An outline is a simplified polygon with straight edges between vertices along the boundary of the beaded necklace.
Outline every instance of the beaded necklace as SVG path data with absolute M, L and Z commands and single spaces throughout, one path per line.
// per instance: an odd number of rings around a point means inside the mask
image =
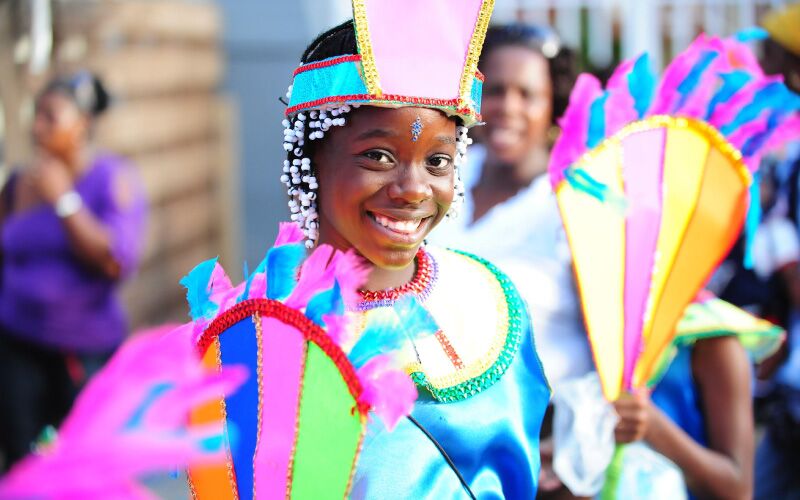
M 417 268 L 413 279 L 402 286 L 378 291 L 359 291 L 361 299 L 352 310 L 362 312 L 381 307 L 391 307 L 398 299 L 407 294 L 414 294 L 420 302 L 424 302 L 430 294 L 438 278 L 438 266 L 435 259 L 421 246 L 416 255 Z

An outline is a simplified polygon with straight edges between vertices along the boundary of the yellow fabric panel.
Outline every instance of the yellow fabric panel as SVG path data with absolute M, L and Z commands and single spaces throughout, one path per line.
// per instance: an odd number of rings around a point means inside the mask
M 660 355 L 674 337 L 676 325 L 688 303 L 695 297 L 711 271 L 727 253 L 737 237 L 746 214 L 748 187 L 736 164 L 728 157 L 715 148 L 710 150 L 696 210 L 686 231 L 685 237 L 666 283 L 660 302 L 656 306 L 653 321 L 653 328 L 645 343 L 645 347 L 634 375 L 634 385 L 641 388 L 651 375 Z
M 604 203 L 582 192 L 575 191 L 565 180 L 558 188 L 556 193 L 565 229 L 572 251 L 577 284 L 580 291 L 584 316 L 596 364 L 605 396 L 611 401 L 618 398 L 621 385 L 623 362 L 623 304 L 625 249 L 625 229 L 624 212 L 612 203 Z M 621 149 L 618 143 L 609 143 L 606 147 L 597 149 L 590 160 L 591 168 L 586 170 L 594 179 L 603 183 L 618 194 L 622 194 L 622 180 L 620 172 Z
M 653 315 L 662 295 L 667 279 L 696 206 L 704 174 L 709 151 L 709 143 L 700 133 L 690 128 L 669 128 L 667 134 L 663 172 L 662 207 L 662 215 L 654 265 L 648 309 L 646 313 L 643 333 L 645 342 L 649 337 L 652 327 Z

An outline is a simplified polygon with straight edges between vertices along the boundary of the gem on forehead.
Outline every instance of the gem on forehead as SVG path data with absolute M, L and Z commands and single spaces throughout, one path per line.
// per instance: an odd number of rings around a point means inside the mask
M 412 137 L 412 141 L 415 142 L 419 139 L 423 128 L 422 121 L 418 115 L 411 126 Z

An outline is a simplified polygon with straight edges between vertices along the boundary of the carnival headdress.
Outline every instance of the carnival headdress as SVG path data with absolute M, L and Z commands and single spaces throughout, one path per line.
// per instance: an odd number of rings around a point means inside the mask
M 353 15 L 359 52 L 302 65 L 295 71 L 287 115 L 331 105 L 358 104 L 393 107 L 422 106 L 440 109 L 461 119 L 464 125 L 471 126 L 480 120 L 480 103 L 483 78 L 476 68 L 493 6 L 494 0 L 407 0 L 400 3 L 390 0 L 353 0 Z
M 353 107 L 364 105 L 387 107 L 424 107 L 436 109 L 458 118 L 456 169 L 464 162 L 468 143 L 467 128 L 479 123 L 483 78 L 477 66 L 495 0 L 408 0 L 401 3 L 391 0 L 352 0 L 353 22 L 357 44 L 357 52 L 301 64 L 296 70 L 287 96 L 289 100 L 284 123 L 284 147 L 288 154 L 281 179 L 288 189 L 291 218 L 302 226 L 309 246 L 313 246 L 318 236 L 318 219 L 316 211 L 316 176 L 304 149 L 306 140 L 320 140 L 331 127 L 345 125 L 345 114 Z M 455 214 L 464 192 L 456 171 L 456 195 L 450 215 Z
M 672 341 L 678 320 L 719 262 L 730 250 L 747 218 L 747 235 L 751 237 L 759 220 L 758 184 L 753 180 L 763 152 L 794 136 L 800 131 L 800 98 L 785 87 L 779 77 L 764 76 L 749 48 L 739 40 L 701 36 L 669 65 L 659 83 L 649 68 L 647 54 L 619 66 L 603 90 L 595 77 L 581 74 L 561 123 L 564 132 L 554 147 L 549 170 L 571 248 L 589 337 L 605 395 L 610 400 L 616 399 L 621 391 L 645 385 L 656 369 L 659 360 Z

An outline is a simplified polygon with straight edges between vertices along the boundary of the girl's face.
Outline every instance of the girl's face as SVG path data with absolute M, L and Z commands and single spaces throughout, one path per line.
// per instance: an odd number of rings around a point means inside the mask
M 36 145 L 56 156 L 63 159 L 69 158 L 74 152 L 78 150 L 85 141 L 88 128 L 88 120 L 71 98 L 59 92 L 50 92 L 41 96 L 36 103 L 36 109 L 33 127 L 33 138 Z
M 317 167 L 320 226 L 320 241 L 341 249 L 353 248 L 376 266 L 388 269 L 400 269 L 410 264 L 423 240 L 445 215 L 452 202 L 454 194 L 454 160 L 456 152 L 456 124 L 443 113 L 433 109 L 408 107 L 396 109 L 365 106 L 349 113 L 347 126 L 331 129 L 315 152 L 312 162 Z M 412 140 L 412 126 L 420 130 L 417 140 Z
M 535 150 L 546 146 L 548 129 L 551 125 L 553 92 L 547 60 L 541 55 L 526 47 L 510 45 L 496 48 L 488 56 L 482 69 L 486 78 L 483 90 L 482 116 L 487 125 L 482 130 L 486 145 L 494 156 L 504 163 L 514 165 L 522 163 Z

